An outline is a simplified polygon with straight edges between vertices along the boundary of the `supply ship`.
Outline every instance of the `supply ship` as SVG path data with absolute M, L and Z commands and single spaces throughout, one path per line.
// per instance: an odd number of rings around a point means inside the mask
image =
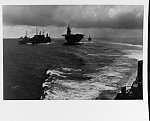
M 34 45 L 36 45 L 42 43 L 50 43 L 51 41 L 51 39 L 49 35 L 48 36 L 48 32 L 45 37 L 44 33 L 44 29 L 43 32 L 43 34 L 41 34 L 41 30 L 38 35 L 38 31 L 36 27 L 36 35 L 35 33 L 34 37 L 31 38 L 27 37 L 27 30 L 26 33 L 25 37 L 20 37 L 18 42 L 20 43 L 18 44 L 25 44 L 30 43 Z
M 72 34 L 71 31 L 69 24 L 68 25 L 67 30 L 67 34 L 63 34 L 62 36 L 64 36 L 67 41 L 68 44 L 76 44 L 81 41 L 84 37 L 84 34 L 77 34 L 79 33 L 75 34 Z
M 51 40 L 50 35 L 49 37 L 47 32 L 46 36 L 45 38 L 44 31 L 43 29 L 43 34 L 41 34 L 41 30 L 38 35 L 37 28 L 36 29 L 36 35 L 33 35 L 35 36 L 31 38 L 30 41 L 33 45 L 41 43 L 47 43 L 51 42 Z

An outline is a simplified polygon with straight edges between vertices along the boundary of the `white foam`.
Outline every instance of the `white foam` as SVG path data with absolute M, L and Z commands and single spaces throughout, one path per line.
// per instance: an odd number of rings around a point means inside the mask
M 132 86 L 132 84 L 136 79 L 137 75 L 137 71 L 129 78 L 128 82 L 124 85 L 127 86 Z
M 121 45 L 132 46 L 136 47 L 143 48 L 143 45 L 136 45 L 124 43 L 118 43 L 112 42 L 109 44 L 117 44 Z
M 92 55 L 92 56 L 96 54 L 86 54 L 88 55 Z
M 62 75 L 63 73 L 64 75 L 64 73 L 57 70 L 49 70 L 45 73 L 51 75 L 55 75 L 63 77 L 67 77 Z
M 78 82 L 75 80 L 57 80 L 56 85 L 61 85 L 61 87 L 65 87 L 65 89 L 60 89 L 60 86 L 59 88 L 54 88 L 54 90 L 48 90 L 46 91 L 47 95 L 46 95 L 45 99 L 54 99 L 65 100 L 63 99 L 80 100 L 93 99 L 97 97 L 98 97 L 98 96 L 100 92 L 100 91 L 105 90 L 115 90 L 118 88 L 110 86 L 106 86 L 105 84 L 100 81 L 94 82 L 96 81 L 91 82 L 91 80 L 86 80 L 82 82 Z M 50 83 L 45 83 L 44 86 L 45 86 L 49 85 L 50 87 Z
M 54 44 L 56 42 L 49 42 L 47 43 L 41 43 L 37 45 L 45 45 Z
M 90 84 L 95 86 L 102 90 L 114 90 L 118 88 L 115 87 L 107 86 L 104 84 L 97 82 L 93 82 L 95 83 Z
M 122 78 L 122 77 L 119 72 L 110 72 L 112 73 L 107 73 L 104 75 L 108 76 L 112 76 Z
M 84 74 L 84 76 L 91 77 L 91 79 L 82 81 L 81 79 L 80 81 L 74 80 L 67 80 L 66 78 L 62 80 L 58 79 L 57 80 L 55 83 L 55 85 L 51 85 L 51 83 L 45 83 L 44 87 L 45 86 L 51 86 L 53 87 L 51 91 L 50 89 L 52 88 L 48 88 L 48 90 L 46 90 L 46 94 L 47 94 L 44 99 L 59 100 L 89 100 L 94 99 L 99 96 L 100 93 L 105 90 L 113 91 L 118 89 L 118 87 L 117 83 L 119 84 L 122 79 L 123 81 L 120 83 L 124 85 L 128 80 L 125 80 L 127 78 L 125 74 L 126 70 L 127 72 L 131 71 L 129 67 L 124 67 L 113 65 L 110 66 L 106 66 L 102 68 L 99 69 L 102 69 L 98 72 L 89 74 Z M 59 75 L 65 74 L 66 73 L 54 70 L 49 70 L 48 69 L 47 74 L 55 74 L 55 73 Z M 62 68 L 62 70 L 67 71 L 72 71 L 77 70 L 79 69 L 67 68 Z M 133 79 L 135 78 L 133 75 L 133 77 L 129 79 Z M 113 95 L 112 93 L 112 97 L 113 99 Z M 118 62 L 117 60 L 116 64 Z M 81 71 L 80 68 L 79 71 Z
M 90 55 L 90 53 L 86 55 L 91 56 L 96 56 L 94 57 L 103 56 L 108 56 L 106 57 L 111 56 L 120 56 L 118 55 L 114 55 L 116 54 L 110 55 L 112 54 L 107 55 L 109 54 L 99 53 L 94 53 L 96 54 L 92 53 Z
M 95 42 L 90 42 L 86 41 L 88 42 L 77 42 L 80 43 L 93 43 Z
M 32 45 L 32 43 L 27 43 L 28 45 Z
M 71 68 L 61 68 L 65 71 L 71 71 Z
M 52 83 L 50 82 L 44 82 L 42 85 L 42 87 L 46 87 L 50 85 Z
M 139 60 L 142 60 L 143 58 L 143 51 L 141 50 L 124 50 L 124 52 L 128 53 L 124 56 L 131 58 Z
M 66 67 L 64 68 L 62 68 L 62 70 L 67 71 L 81 71 L 81 69 L 68 68 Z M 68 74 L 73 74 L 71 73 L 65 73 Z

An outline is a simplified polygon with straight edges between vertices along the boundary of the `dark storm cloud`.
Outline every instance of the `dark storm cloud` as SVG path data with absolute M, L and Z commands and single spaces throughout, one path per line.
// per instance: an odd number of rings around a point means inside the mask
M 60 27 L 65 27 L 68 22 L 70 23 L 72 27 L 81 28 L 104 28 L 125 29 L 141 29 L 143 26 L 143 6 L 56 6 L 52 5 L 54 6 L 3 6 L 3 19 L 4 25 L 21 25 L 42 26 L 47 26 L 52 25 Z
M 47 6 L 41 6 L 43 7 L 39 6 L 3 6 L 3 18 L 4 24 L 9 25 L 23 25 L 40 26 L 46 26 L 50 24 L 52 25 L 55 24 L 55 21 L 52 19 L 54 16 L 53 10 L 56 9 L 54 6 L 51 6 L 47 8 Z

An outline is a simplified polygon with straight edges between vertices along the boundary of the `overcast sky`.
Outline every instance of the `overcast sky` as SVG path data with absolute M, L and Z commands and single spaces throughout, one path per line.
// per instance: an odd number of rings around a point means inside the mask
M 18 6 L 10 5 L 8 6 L 4 5 L 3 8 L 3 33 L 4 37 L 17 37 L 24 36 L 27 29 L 28 33 L 28 36 L 32 37 L 35 33 L 35 28 L 37 27 L 39 31 L 44 29 L 46 33 L 47 32 L 51 34 L 52 37 L 61 37 L 62 33 L 66 33 L 66 29 L 67 23 L 69 23 L 72 29 L 73 34 L 74 33 L 79 32 L 77 33 L 82 33 L 86 35 L 85 37 L 88 37 L 89 32 L 93 37 L 142 37 L 143 31 L 143 16 L 144 8 L 141 4 L 141 6 L 134 5 L 130 6 L 120 5 L 122 6 L 115 6 L 113 5 L 109 6 L 107 5 L 103 6 L 99 5 L 99 6 L 95 5 L 85 6 L 86 5 L 81 6 L 77 5 L 77 6 L 73 5 L 73 6 L 69 5 L 65 6 L 66 5 L 58 6 L 53 5 L 47 6 L 38 6 L 40 5 L 32 6 L 27 5 L 23 6 L 19 5 Z

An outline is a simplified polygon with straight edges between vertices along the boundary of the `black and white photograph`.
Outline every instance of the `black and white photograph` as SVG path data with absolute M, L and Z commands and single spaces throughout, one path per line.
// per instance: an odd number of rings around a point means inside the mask
M 144 60 L 146 52 L 145 43 L 147 43 L 147 29 L 145 25 L 145 16 L 148 11 L 143 4 L 86 4 L 80 3 L 82 4 L 2 4 L 2 11 L 2 57 L 2 73 L 3 78 L 2 83 L 2 99 L 4 103 L 18 102 L 19 106 L 22 101 L 26 103 L 34 100 L 35 111 L 39 105 L 35 106 L 40 100 L 41 113 L 45 105 L 59 103 L 59 105 L 55 105 L 61 109 L 61 111 L 51 107 L 51 115 L 54 109 L 55 115 L 51 117 L 45 114 L 46 119 L 53 121 L 57 111 L 61 113 L 63 104 L 74 102 L 75 110 L 78 103 L 83 102 L 80 107 L 83 111 L 82 104 L 88 105 L 86 101 L 91 101 L 96 104 L 100 104 L 103 109 L 110 107 L 109 101 L 114 104 L 114 106 L 122 102 L 124 107 L 126 102 L 134 101 L 139 103 L 147 99 L 147 85 L 148 81 L 145 75 L 145 60 Z M 147 113 L 145 113 L 144 117 L 137 116 L 136 121 L 148 121 Z M 81 120 L 92 121 L 102 120 L 95 117 Z M 35 119 L 26 118 L 24 116 L 18 120 L 37 120 Z M 130 116 L 121 121 L 134 120 Z M 121 113 L 120 108 L 124 113 L 124 109 L 118 106 L 117 112 Z M 6 116 L 7 108 L 2 112 L 4 117 Z M 85 110 L 89 109 L 92 113 L 93 108 L 90 109 L 85 106 Z M 122 120 L 119 118 L 110 120 L 117 121 Z M 43 121 L 43 118 L 37 118 L 38 121 Z M 47 113 L 49 109 L 48 107 L 44 109 Z M 18 119 L 15 114 L 12 118 Z M 65 116 L 61 114 L 60 119 Z M 132 110 L 132 106 L 127 107 Z M 68 106 L 63 106 L 66 108 L 67 112 Z M 104 102 L 108 107 L 103 105 Z M 94 114 L 90 113 L 92 115 L 97 115 L 97 113 Z M 108 113 L 114 109 L 110 109 Z M 8 121 L 6 117 L 4 121 Z M 9 107 L 8 109 L 15 110 Z M 81 117 L 86 115 L 84 113 Z M 74 120 L 79 118 L 74 118 Z
M 134 99 L 143 99 L 142 84 L 142 76 L 143 42 L 143 15 L 144 7 L 141 5 L 3 5 L 3 33 L 4 37 L 3 42 L 4 48 L 4 64 L 3 62 L 4 78 L 3 82 L 4 90 L 4 100 L 72 100 L 108 100 L 123 99 L 127 100 Z

